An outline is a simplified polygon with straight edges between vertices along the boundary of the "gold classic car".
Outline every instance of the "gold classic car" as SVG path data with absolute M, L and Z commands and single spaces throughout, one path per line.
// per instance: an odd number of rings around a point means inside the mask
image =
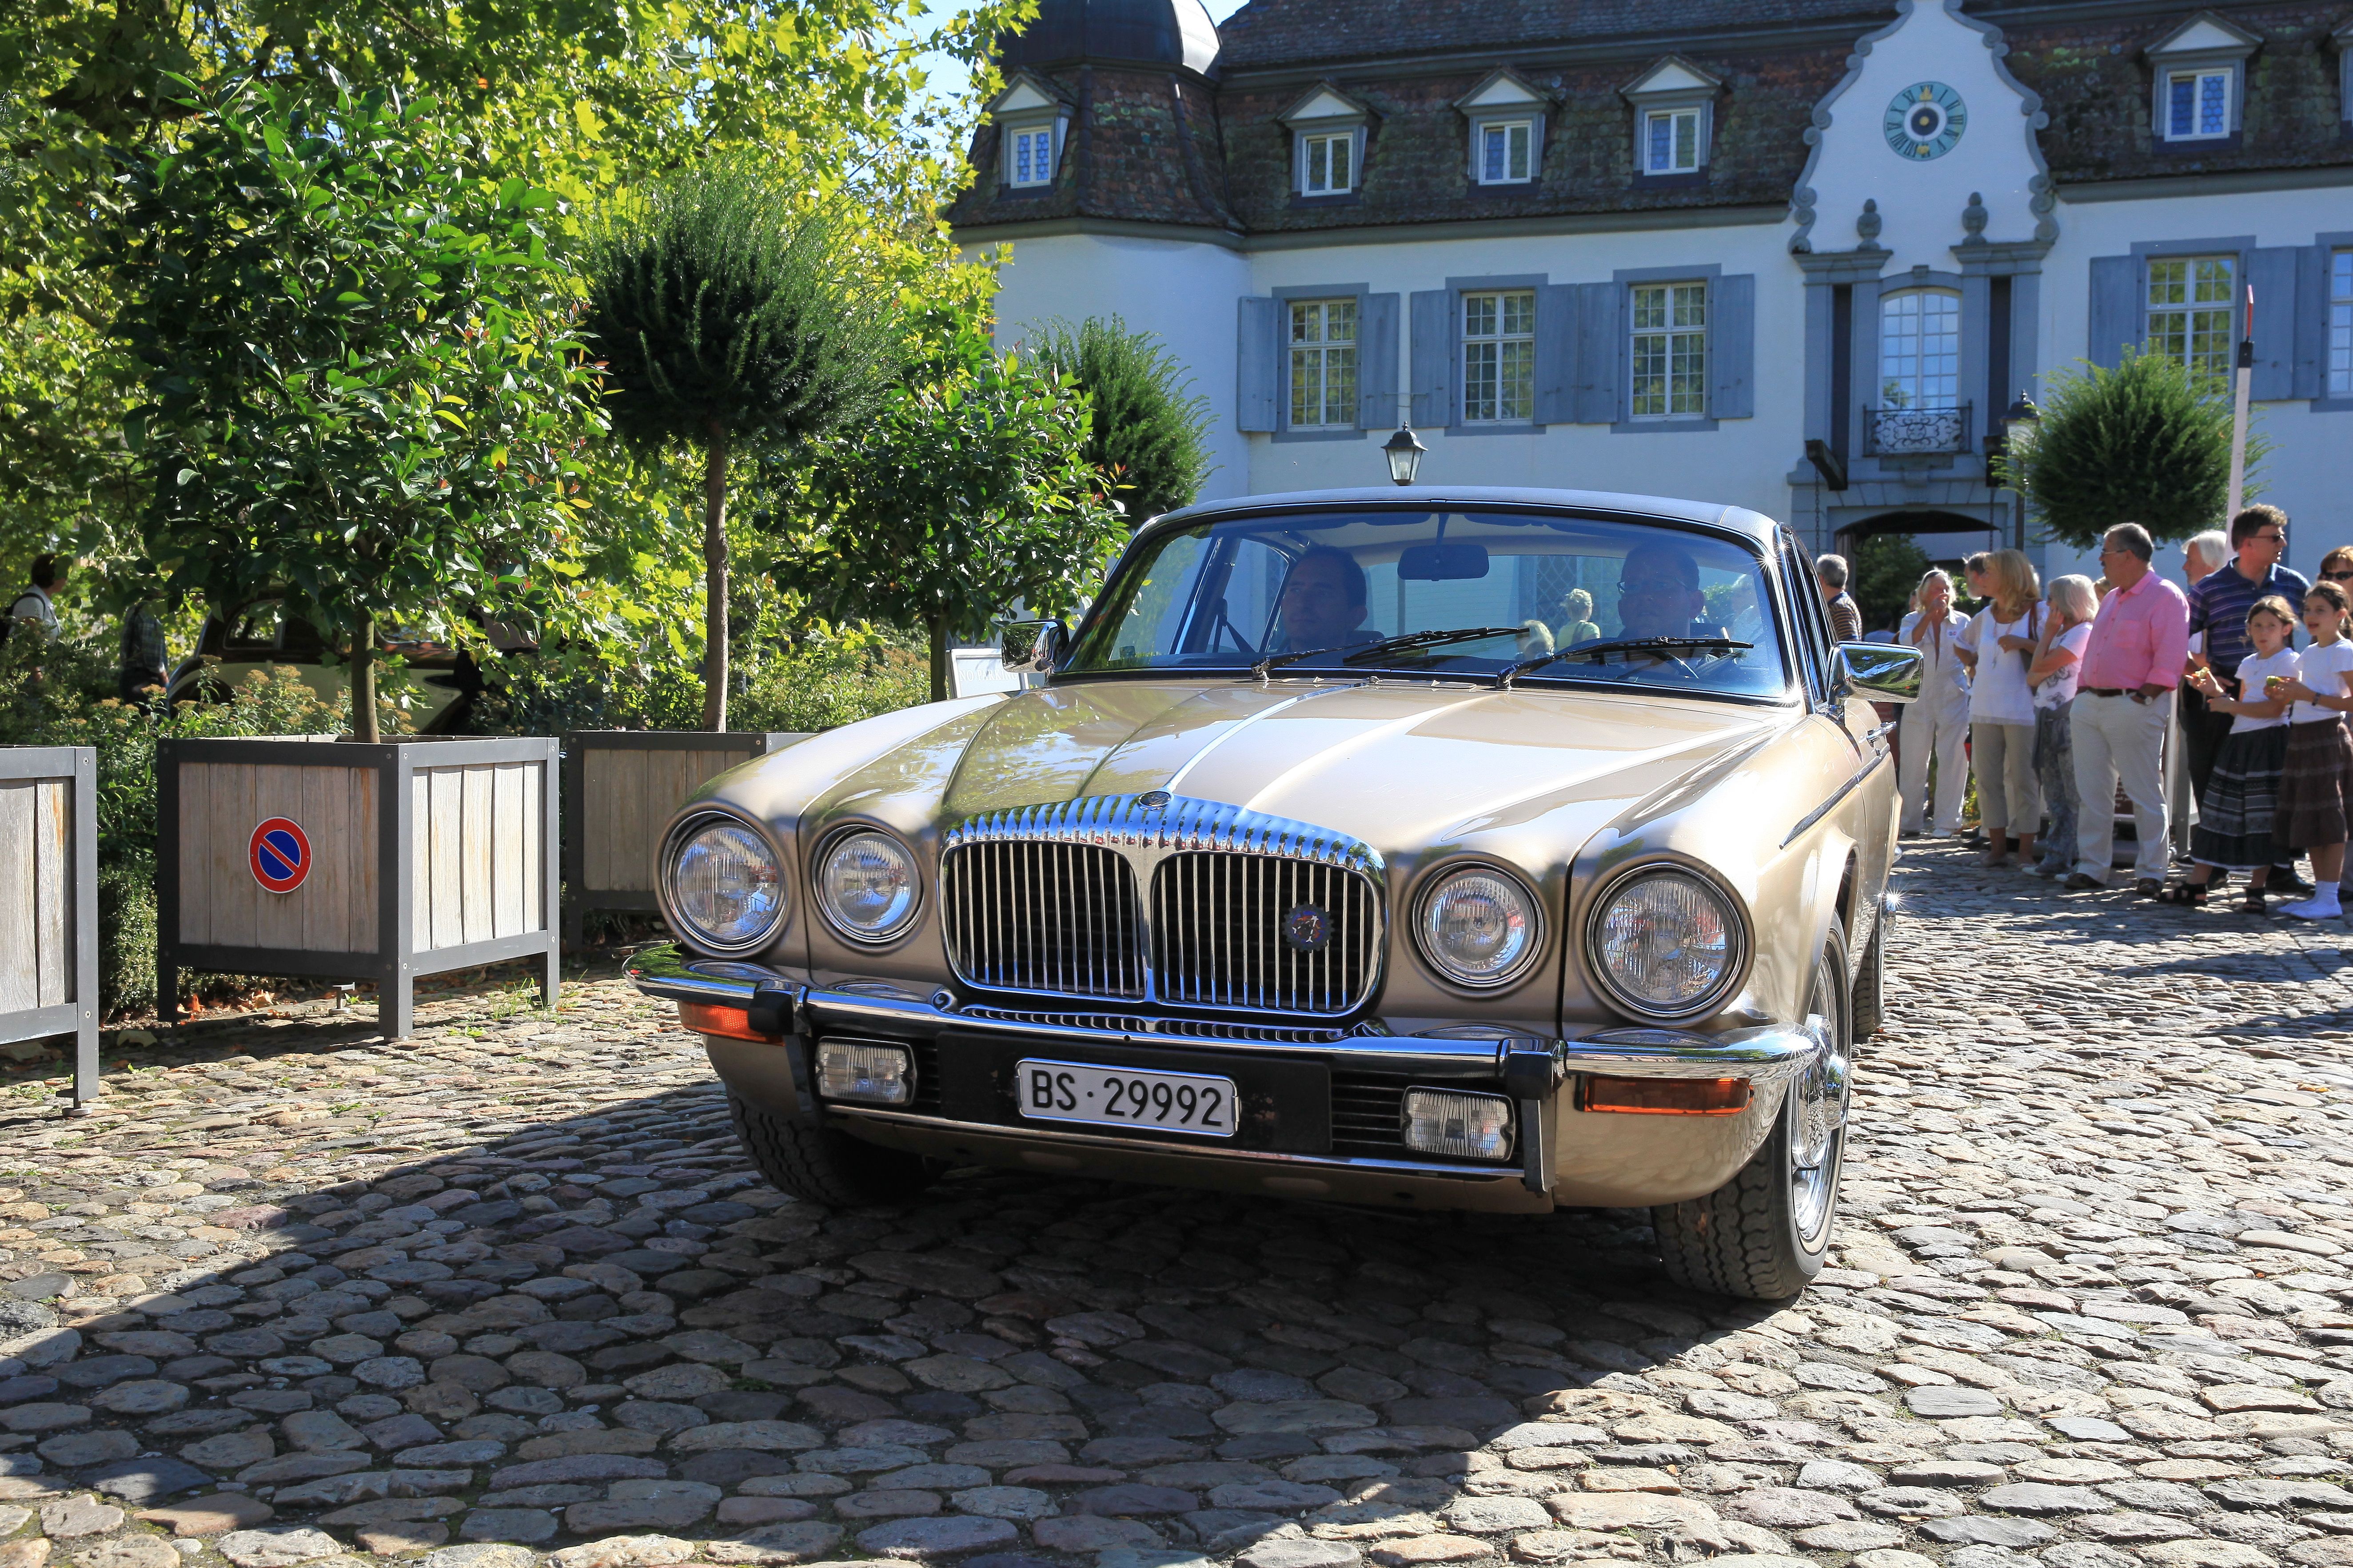
M 1907 700 L 1918 689 L 1915 650 L 1832 641 L 1807 556 L 1788 530 L 1743 510 L 1605 493 L 1425 488 L 1254 497 L 1164 515 L 1138 531 L 1081 624 L 1009 627 L 1006 663 L 1043 678 L 1033 689 L 916 707 L 835 730 L 718 776 L 678 814 L 659 853 L 662 906 L 680 944 L 638 955 L 632 976 L 705 1037 L 746 1149 L 780 1189 L 828 1204 L 905 1201 L 947 1164 L 979 1163 L 1355 1204 L 1543 1215 L 1564 1206 L 1650 1206 L 1666 1268 L 1685 1283 L 1740 1297 L 1788 1297 L 1819 1270 L 1834 1217 L 1853 1041 L 1880 1021 L 1896 800 L 1888 742 L 1867 699 Z

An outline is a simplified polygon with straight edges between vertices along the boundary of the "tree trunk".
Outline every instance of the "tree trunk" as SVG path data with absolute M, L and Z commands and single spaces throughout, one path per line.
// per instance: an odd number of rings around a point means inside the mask
M 374 639 L 374 616 L 362 616 L 355 626 L 350 668 L 350 678 L 354 738 L 362 742 L 374 743 L 381 741 L 377 711 Z
M 947 617 L 944 613 L 935 613 L 927 619 L 929 644 L 930 700 L 944 701 L 951 695 L 949 638 Z
M 727 729 L 729 667 L 729 563 L 725 524 L 728 441 L 724 427 L 714 418 L 711 426 L 706 452 L 705 497 L 706 628 L 704 729 L 716 733 Z

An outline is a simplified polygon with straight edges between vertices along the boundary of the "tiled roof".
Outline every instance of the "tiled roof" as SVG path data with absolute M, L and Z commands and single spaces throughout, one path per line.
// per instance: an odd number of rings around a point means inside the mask
M 1057 184 L 1048 193 L 1013 196 L 997 184 L 997 132 L 984 125 L 972 144 L 982 178 L 949 215 L 960 228 L 1075 216 L 1232 227 L 1256 235 L 1476 219 L 1761 205 L 1787 201 L 1804 167 L 1810 113 L 1843 77 L 1854 41 L 1893 18 L 1893 5 L 1868 0 L 1254 0 L 1222 25 L 1219 80 L 1131 67 L 1080 66 L 1050 73 L 1080 107 Z M 2175 150 L 2152 142 L 2150 47 L 2205 7 L 2121 10 L 2112 0 L 2035 0 L 2030 5 L 1971 4 L 1968 14 L 2003 27 L 2011 71 L 2043 100 L 2051 121 L 2041 143 L 2056 184 L 2353 163 L 2353 137 L 2343 129 L 2336 29 L 2346 23 L 2347 0 L 2213 6 L 2262 42 L 2248 60 L 2243 132 L 2226 142 Z M 1651 182 L 1636 177 L 1626 83 L 1671 51 L 1721 79 L 1709 160 L 1702 174 Z M 1548 111 L 1538 180 L 1525 186 L 1475 186 L 1468 177 L 1467 124 L 1453 101 L 1504 65 L 1557 101 Z M 1359 190 L 1345 198 L 1307 199 L 1293 194 L 1292 134 L 1279 118 L 1321 80 L 1372 110 Z

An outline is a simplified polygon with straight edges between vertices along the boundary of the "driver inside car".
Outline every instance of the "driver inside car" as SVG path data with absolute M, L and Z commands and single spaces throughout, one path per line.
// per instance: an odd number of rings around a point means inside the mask
M 1620 574 L 1619 609 L 1622 637 L 1720 636 L 1723 629 L 1702 621 L 1707 608 L 1696 558 L 1680 545 L 1653 542 L 1637 547 L 1625 557 Z
M 1367 584 L 1365 571 L 1347 552 L 1330 545 L 1316 545 L 1304 550 L 1293 563 L 1279 595 L 1280 650 L 1289 652 L 1351 647 L 1378 641 L 1380 633 L 1364 625 L 1367 610 Z

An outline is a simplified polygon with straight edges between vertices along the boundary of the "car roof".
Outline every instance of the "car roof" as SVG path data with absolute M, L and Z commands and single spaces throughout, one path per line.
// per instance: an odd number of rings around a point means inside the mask
M 1703 524 L 1736 532 L 1768 549 L 1781 526 L 1773 519 L 1744 508 L 1655 496 L 1527 487 L 1428 486 L 1339 489 L 1269 493 L 1201 502 L 1149 520 L 1138 534 L 1155 533 L 1167 527 L 1311 507 L 1335 506 L 1430 510 L 1441 507 L 1556 508 L 1567 511 L 1644 515 L 1669 521 Z

